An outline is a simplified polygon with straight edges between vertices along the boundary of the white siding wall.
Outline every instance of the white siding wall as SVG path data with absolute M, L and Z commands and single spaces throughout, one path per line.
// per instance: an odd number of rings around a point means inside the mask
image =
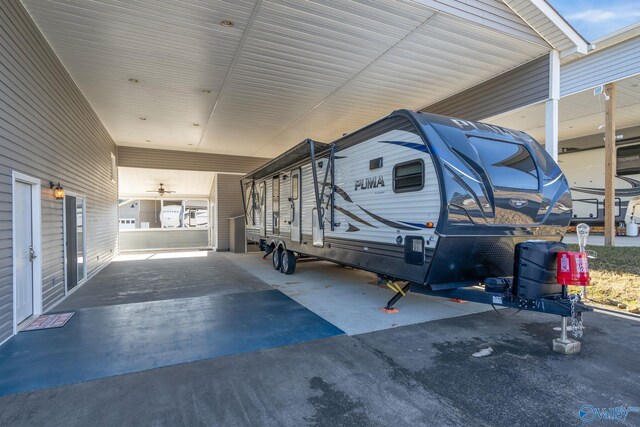
M 229 218 L 244 215 L 240 182 L 241 175 L 217 174 L 216 181 L 217 191 L 217 204 L 216 208 L 217 216 L 216 227 L 217 231 L 216 233 L 217 237 L 216 250 L 225 251 L 229 249 Z
M 600 51 L 596 51 L 578 60 L 562 66 L 561 71 L 561 96 L 565 96 L 604 84 L 640 74 L 640 36 L 634 38 L 604 49 Z
M 109 262 L 117 249 L 117 183 L 111 181 L 111 153 L 116 154 L 116 146 L 88 103 L 18 0 L 3 0 L 0 4 L 0 343 L 12 334 L 13 315 L 12 238 L 12 195 L 11 180 L 12 170 L 40 179 L 42 184 L 42 223 L 43 303 L 45 311 L 64 296 L 62 201 L 54 200 L 48 186 L 49 180 L 60 181 L 66 191 L 86 196 L 86 249 L 88 276 L 92 276 Z

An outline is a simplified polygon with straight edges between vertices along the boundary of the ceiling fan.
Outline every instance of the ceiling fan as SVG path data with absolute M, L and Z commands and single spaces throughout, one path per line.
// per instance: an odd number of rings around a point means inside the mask
M 160 187 L 156 190 L 149 190 L 146 192 L 157 193 L 158 193 L 158 195 L 162 196 L 168 193 L 175 193 L 175 191 L 166 190 L 163 186 L 163 183 L 160 183 L 159 186 Z

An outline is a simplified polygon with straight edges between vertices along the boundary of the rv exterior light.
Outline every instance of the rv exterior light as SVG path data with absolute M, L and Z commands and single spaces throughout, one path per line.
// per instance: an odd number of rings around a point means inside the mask
M 51 180 L 50 182 L 50 189 L 54 190 L 53 191 L 53 194 L 56 200 L 59 200 L 64 199 L 64 194 L 65 196 L 64 190 L 60 183 L 54 184 Z
M 195 123 L 194 121 L 193 126 L 198 127 L 200 124 L 196 122 Z
M 222 20 L 220 23 L 220 25 L 226 28 L 231 28 L 235 25 L 233 21 L 229 20 Z
M 432 228 L 434 227 L 434 223 L 432 222 L 428 222 L 425 224 L 427 228 Z

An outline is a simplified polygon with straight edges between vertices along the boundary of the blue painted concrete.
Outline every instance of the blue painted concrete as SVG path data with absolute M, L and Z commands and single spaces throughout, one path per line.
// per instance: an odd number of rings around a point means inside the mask
M 63 328 L 19 333 L 0 348 L 0 395 L 4 395 L 96 379 L 200 360 L 276 347 L 339 335 L 342 331 L 277 290 L 263 291 L 147 302 L 79 309 Z

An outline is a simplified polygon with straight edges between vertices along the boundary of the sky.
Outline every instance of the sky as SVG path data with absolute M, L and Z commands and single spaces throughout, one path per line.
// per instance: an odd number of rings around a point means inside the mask
M 602 36 L 638 22 L 640 22 L 640 0 L 547 0 L 578 32 L 590 42 Z

